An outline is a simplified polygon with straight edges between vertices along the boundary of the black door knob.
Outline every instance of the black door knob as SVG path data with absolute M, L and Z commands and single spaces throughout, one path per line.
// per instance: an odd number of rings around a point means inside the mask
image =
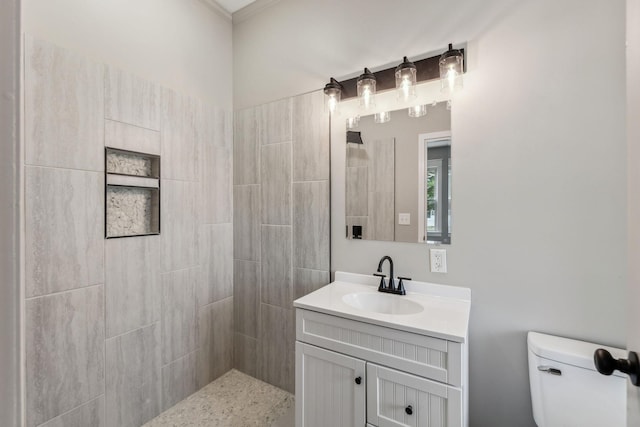
M 357 376 L 359 377 L 355 378 L 355 382 L 356 384 L 360 385 L 362 381 L 362 377 L 361 376 Z
M 407 415 L 411 415 L 413 414 L 413 410 L 411 405 L 410 405 L 405 408 L 405 412 Z
M 630 378 L 633 385 L 640 386 L 640 364 L 637 353 L 633 352 L 628 352 L 628 359 L 615 359 L 606 349 L 597 349 L 594 354 L 594 361 L 597 371 L 604 375 L 611 375 L 616 369 L 630 376 Z

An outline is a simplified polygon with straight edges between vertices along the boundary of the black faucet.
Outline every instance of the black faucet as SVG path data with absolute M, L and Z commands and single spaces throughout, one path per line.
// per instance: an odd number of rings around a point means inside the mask
M 401 295 L 407 295 L 403 284 L 403 280 L 411 280 L 410 278 L 404 277 L 398 277 L 399 281 L 398 288 L 395 287 L 393 266 L 393 262 L 390 256 L 383 256 L 380 261 L 377 269 L 377 273 L 373 275 L 381 278 L 380 283 L 378 290 L 379 292 L 390 293 Z M 390 276 L 389 285 L 387 286 L 385 282 L 385 276 L 382 272 L 382 266 L 385 260 L 389 260 L 390 272 L 389 270 Z

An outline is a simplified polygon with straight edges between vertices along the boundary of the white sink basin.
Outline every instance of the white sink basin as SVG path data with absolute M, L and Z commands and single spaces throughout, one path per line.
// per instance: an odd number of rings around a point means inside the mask
M 344 303 L 359 310 L 384 314 L 401 315 L 407 315 L 419 313 L 424 310 L 423 306 L 402 296 L 381 293 L 365 292 L 357 292 L 344 295 L 342 299 Z

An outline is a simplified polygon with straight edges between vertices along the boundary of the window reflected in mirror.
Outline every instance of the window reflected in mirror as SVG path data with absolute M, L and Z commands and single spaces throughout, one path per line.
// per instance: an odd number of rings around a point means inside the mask
M 420 203 L 418 212 L 424 215 L 424 226 L 421 230 L 423 240 L 433 242 L 450 243 L 451 235 L 451 136 L 449 131 L 427 134 L 420 135 L 422 147 L 421 156 L 424 156 L 423 163 L 426 167 L 420 166 L 419 171 L 424 171 L 424 175 L 420 176 L 425 194 Z M 422 201 L 426 201 L 426 207 Z
M 420 117 L 409 117 L 406 109 L 391 111 L 389 121 L 385 123 L 376 123 L 373 115 L 360 117 L 355 126 L 351 120 L 346 133 L 346 171 L 345 178 L 346 238 L 357 239 L 406 242 L 450 244 L 452 225 L 451 123 L 450 112 L 446 102 L 427 106 L 427 115 Z

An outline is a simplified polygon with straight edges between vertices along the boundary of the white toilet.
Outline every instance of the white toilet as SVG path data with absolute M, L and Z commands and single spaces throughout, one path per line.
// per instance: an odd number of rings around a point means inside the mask
M 599 348 L 607 349 L 615 358 L 627 358 L 627 353 L 623 350 L 580 341 L 532 332 L 528 332 L 528 353 L 530 386 L 534 419 L 538 427 L 624 427 L 626 423 L 626 388 L 627 376 L 617 371 L 612 376 L 604 376 L 596 371 L 593 359 L 594 351 Z

